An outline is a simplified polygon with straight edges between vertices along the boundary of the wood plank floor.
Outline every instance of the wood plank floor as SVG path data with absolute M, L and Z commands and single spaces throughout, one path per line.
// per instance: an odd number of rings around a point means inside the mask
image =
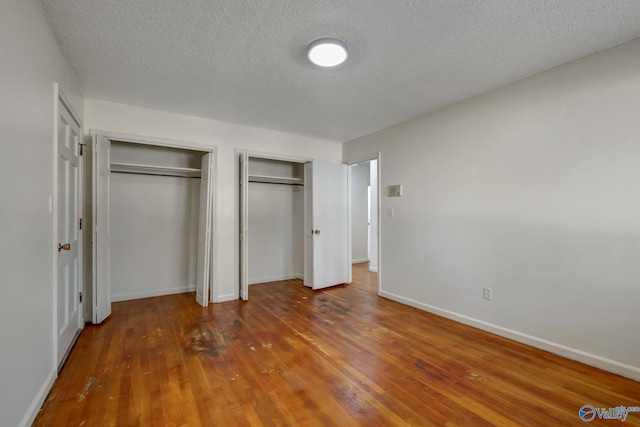
M 296 280 L 252 285 L 248 302 L 237 301 L 201 307 L 195 303 L 194 293 L 114 303 L 112 316 L 101 326 L 86 326 L 36 420 L 34 426 L 375 426 L 405 425 L 418 426 L 539 426 L 584 425 L 577 412 L 584 403 L 595 407 L 640 406 L 640 383 L 623 378 L 375 296 L 375 276 L 365 270 L 366 265 L 355 266 L 354 278 L 359 283 L 313 292 Z M 640 426 L 640 413 L 630 413 L 623 426 Z M 619 420 L 596 421 L 588 425 L 618 425 Z

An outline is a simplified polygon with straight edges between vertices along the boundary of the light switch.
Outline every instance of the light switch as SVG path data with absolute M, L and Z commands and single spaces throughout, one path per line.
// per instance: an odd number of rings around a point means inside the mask
M 394 208 L 388 208 L 388 215 L 389 217 L 393 217 L 394 215 Z

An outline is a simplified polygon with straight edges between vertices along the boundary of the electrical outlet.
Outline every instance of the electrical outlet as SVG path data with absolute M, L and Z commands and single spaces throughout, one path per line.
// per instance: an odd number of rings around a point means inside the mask
M 487 300 L 491 300 L 492 298 L 492 288 L 487 287 L 483 287 L 483 298 Z

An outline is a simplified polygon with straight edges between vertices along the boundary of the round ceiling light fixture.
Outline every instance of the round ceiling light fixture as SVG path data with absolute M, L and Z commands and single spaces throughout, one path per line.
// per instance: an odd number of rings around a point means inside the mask
M 307 52 L 307 56 L 310 61 L 315 64 L 322 67 L 334 67 L 343 63 L 348 58 L 348 48 L 345 42 L 339 39 L 333 38 L 322 38 L 312 42 L 308 47 Z

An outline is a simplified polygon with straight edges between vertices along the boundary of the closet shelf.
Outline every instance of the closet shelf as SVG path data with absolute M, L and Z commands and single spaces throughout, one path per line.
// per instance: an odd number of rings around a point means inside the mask
M 136 174 L 158 175 L 197 178 L 201 177 L 201 170 L 196 168 L 175 167 L 167 166 L 161 166 L 137 164 L 125 163 L 111 163 L 111 172 L 131 173 Z
M 285 177 L 271 176 L 263 175 L 249 174 L 248 178 L 249 182 L 272 183 L 279 184 L 302 185 L 304 184 L 304 180 L 302 178 L 292 177 Z

